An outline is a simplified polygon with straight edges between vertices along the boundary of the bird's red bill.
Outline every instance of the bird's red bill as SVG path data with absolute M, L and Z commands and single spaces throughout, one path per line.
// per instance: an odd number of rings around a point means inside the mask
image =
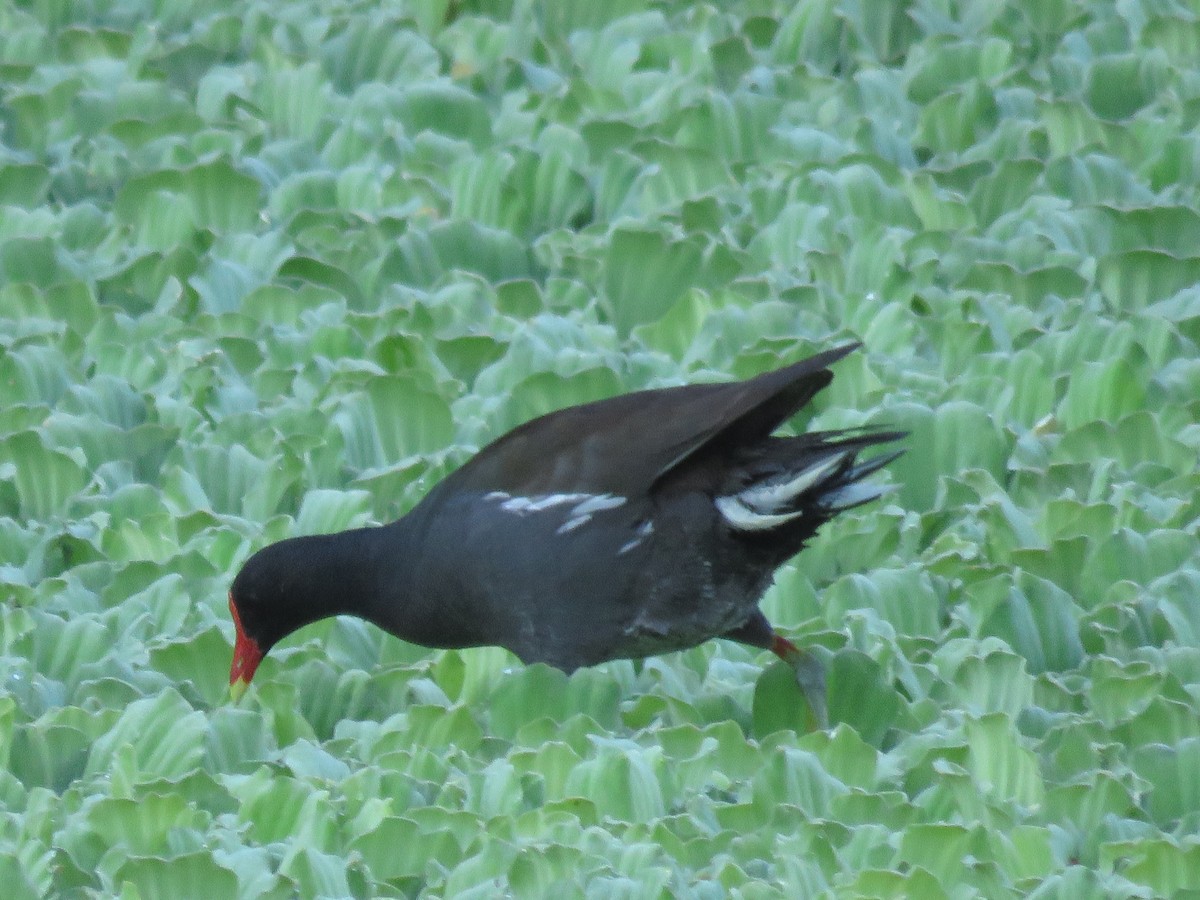
M 230 593 L 229 606 L 236 630 L 236 638 L 230 673 L 230 693 L 235 702 L 244 694 L 263 656 L 262 651 L 257 642 L 246 634 L 242 626 L 237 608 Z

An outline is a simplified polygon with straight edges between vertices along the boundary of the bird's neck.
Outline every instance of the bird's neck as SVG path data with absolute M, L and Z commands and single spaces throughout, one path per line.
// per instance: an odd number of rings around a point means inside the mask
M 356 529 L 333 534 L 306 536 L 292 539 L 286 561 L 286 569 L 280 573 L 281 597 L 291 608 L 287 616 L 294 630 L 317 620 L 336 615 L 353 615 L 395 631 L 390 623 L 408 602 L 412 542 L 402 520 L 390 525 Z
M 312 622 L 335 615 L 352 615 L 363 619 L 404 640 L 427 647 L 458 648 L 495 643 L 493 634 L 502 624 L 467 605 L 456 586 L 454 569 L 428 563 L 427 536 L 422 536 L 423 513 L 416 511 L 390 525 L 292 539 L 273 546 L 287 550 L 279 565 L 280 602 L 288 605 L 282 617 L 287 623 L 286 634 Z M 419 567 L 427 569 L 418 577 Z

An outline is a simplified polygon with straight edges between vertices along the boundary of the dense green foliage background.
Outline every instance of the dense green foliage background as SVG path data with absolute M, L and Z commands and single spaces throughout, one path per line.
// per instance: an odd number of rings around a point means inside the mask
M 32 0 L 0 5 L 0 873 L 6 897 L 576 896 L 609 897 L 1163 897 L 1200 886 L 1200 572 L 1197 550 L 1200 425 L 1200 16 L 1193 2 L 990 0 L 731 2 Z M 817 648 L 830 664 L 832 731 L 806 734 L 788 673 L 746 648 L 721 641 L 642 665 L 615 663 L 567 677 L 490 650 L 430 653 L 346 619 L 310 626 L 271 654 L 240 709 L 224 702 L 232 632 L 225 591 L 241 560 L 268 540 L 394 518 L 489 438 L 543 410 L 640 387 L 750 375 L 857 336 L 866 342 L 814 407 L 818 427 L 889 421 L 911 429 L 910 453 L 890 468 L 899 493 L 841 519 L 781 575 L 763 607 L 784 632 Z

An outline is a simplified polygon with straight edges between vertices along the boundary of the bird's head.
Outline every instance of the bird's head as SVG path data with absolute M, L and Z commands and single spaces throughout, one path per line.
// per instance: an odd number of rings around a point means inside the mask
M 229 594 L 229 607 L 236 631 L 234 650 L 230 673 L 230 692 L 235 702 L 245 693 L 262 659 L 279 640 L 299 626 L 294 620 L 294 608 L 288 600 L 295 574 L 294 567 L 288 563 L 295 550 L 292 540 L 264 547 L 249 558 L 233 581 Z

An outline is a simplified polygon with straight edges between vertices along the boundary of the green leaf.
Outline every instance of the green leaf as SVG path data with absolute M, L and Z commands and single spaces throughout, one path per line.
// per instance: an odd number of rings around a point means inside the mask
M 1112 423 L 1119 421 L 1125 415 L 1133 412 L 1145 405 L 1145 389 L 1138 371 L 1124 359 L 1111 362 L 1089 363 L 1074 372 L 1068 382 L 1067 391 L 1059 410 L 1059 416 L 1066 428 L 1076 428 L 1095 420 Z
M 1043 801 L 1044 789 L 1036 758 L 1027 748 L 1021 746 L 1013 718 L 1005 713 L 991 713 L 977 719 L 969 719 L 965 725 L 969 753 L 967 766 L 977 786 L 985 794 L 1003 801 L 1019 803 L 1026 807 L 1035 807 Z
M 1153 99 L 1167 80 L 1168 63 L 1163 53 L 1143 53 L 1102 56 L 1093 63 L 1088 74 L 1086 100 L 1096 114 L 1104 118 L 1118 120 L 1131 116 Z
M 43 202 L 50 183 L 50 172 L 40 164 L 6 161 L 0 164 L 0 204 L 7 206 L 18 206 L 32 209 L 37 207 Z
M 621 385 L 617 375 L 607 368 L 592 368 L 566 378 L 550 373 L 540 373 L 525 379 L 512 388 L 503 409 L 503 418 L 494 424 L 494 432 L 499 434 L 541 415 L 570 406 L 607 398 L 621 393 Z
M 1083 836 L 1090 836 L 1101 827 L 1107 817 L 1123 818 L 1128 816 L 1135 810 L 1136 802 L 1129 789 L 1108 772 L 1090 772 L 1087 783 L 1060 785 L 1048 790 L 1046 796 L 1046 809 L 1056 822 L 1071 823 Z M 1086 770 L 1080 769 L 1077 774 L 1084 775 Z
M 986 37 L 982 41 L 964 40 L 941 43 L 923 43 L 916 48 L 908 63 L 914 70 L 907 87 L 909 96 L 918 103 L 928 102 L 943 92 L 948 85 L 961 83 L 977 77 L 986 81 L 1003 73 L 1011 63 L 1012 47 L 1008 42 L 995 37 Z
M 1126 310 L 1139 310 L 1170 297 L 1180 290 L 1195 284 L 1200 278 L 1200 258 L 1189 256 L 1180 258 L 1168 253 L 1152 250 L 1132 250 L 1127 252 L 1108 255 L 1098 261 L 1097 278 L 1104 296 L 1118 308 Z
M 815 731 L 805 737 L 804 743 L 816 752 L 829 772 L 846 785 L 878 797 L 875 792 L 878 782 L 880 755 L 876 749 L 864 741 L 855 730 L 844 725 L 838 725 L 831 731 Z
M 361 468 L 382 467 L 402 463 L 414 457 L 442 450 L 453 441 L 454 427 L 448 406 L 440 396 L 426 390 L 414 379 L 401 376 L 376 376 L 368 380 L 364 393 L 350 398 L 354 401 L 333 417 L 345 437 L 348 462 Z
M 933 177 L 926 173 L 918 173 L 906 183 L 906 197 L 924 228 L 931 231 L 953 231 L 972 227 L 975 223 L 975 214 L 959 194 L 941 188 Z
M 5 385 L 13 392 L 9 395 L 13 401 L 54 406 L 71 385 L 72 367 L 58 348 L 28 344 L 3 355 L 0 359 L 0 377 Z
M 10 515 L 35 520 L 44 520 L 64 515 L 69 501 L 88 484 L 88 476 L 75 457 L 63 452 L 47 448 L 37 434 L 31 431 L 23 431 L 0 440 L 0 482 L 9 481 L 14 485 L 18 507 L 5 511 Z
M 935 154 L 950 154 L 962 152 L 977 142 L 999 117 L 999 112 L 992 92 L 973 81 L 957 91 L 944 94 L 922 107 L 915 141 Z
M 565 843 L 555 842 L 547 846 L 544 852 L 534 854 L 522 853 L 515 858 L 507 874 L 508 883 L 517 896 L 550 896 L 577 884 L 581 872 L 589 861 L 584 849 Z
M 355 490 L 347 491 L 324 489 L 314 489 L 305 493 L 296 517 L 296 534 L 328 534 L 364 526 L 368 521 L 371 509 L 371 495 L 364 491 Z
M 445 889 L 446 895 L 481 900 L 500 883 L 517 855 L 517 848 L 509 842 L 492 840 L 484 844 L 478 853 L 464 856 L 446 876 Z
M 276 512 L 284 496 L 299 476 L 298 465 L 290 457 L 277 457 L 269 461 L 258 458 L 240 444 L 227 448 L 210 444 L 185 447 L 184 454 L 213 510 L 217 512 L 242 514 L 259 521 L 264 520 Z
M 934 410 L 915 404 L 903 404 L 888 408 L 882 417 L 890 426 L 911 432 L 905 442 L 910 451 L 888 467 L 900 486 L 900 500 L 907 507 L 925 511 L 932 508 L 940 479 L 945 476 L 956 476 L 969 468 L 983 468 L 998 480 L 1002 480 L 1009 451 L 1007 439 L 994 419 L 979 406 L 963 401 L 950 401 Z
M 1125 580 L 1147 585 L 1159 578 L 1173 574 L 1193 560 L 1200 546 L 1194 537 L 1183 532 L 1171 530 L 1156 530 L 1143 534 L 1128 528 L 1121 528 L 1097 543 L 1089 557 L 1082 580 L 1086 590 L 1094 595 L 1116 583 Z
M 110 847 L 120 847 L 131 855 L 167 855 L 170 849 L 169 832 L 174 829 L 201 829 L 206 826 L 205 818 L 178 795 L 147 794 L 136 799 L 105 798 L 87 810 L 86 818 L 90 828 Z
M 761 739 L 778 731 L 790 731 L 800 735 L 813 727 L 812 717 L 807 702 L 796 681 L 796 673 L 792 666 L 781 661 L 776 661 L 765 669 L 756 682 L 753 697 L 752 714 L 753 732 L 756 737 Z
M 1132 883 L 1145 885 L 1158 896 L 1183 896 L 1200 882 L 1200 848 L 1193 843 L 1181 846 L 1174 841 L 1161 839 L 1142 842 L 1132 849 L 1139 858 L 1124 869 L 1123 873 Z
M 492 282 L 528 277 L 533 272 L 528 248 L 509 232 L 467 221 L 457 221 L 439 224 L 427 232 L 411 231 L 400 240 L 381 268 L 381 278 L 431 287 L 444 273 L 455 270 L 478 273 Z
M 309 61 L 295 68 L 281 67 L 268 73 L 259 81 L 254 95 L 268 123 L 276 133 L 286 138 L 313 139 L 323 125 L 329 105 L 330 88 L 316 62 Z
M 310 847 L 302 847 L 286 858 L 280 868 L 280 874 L 288 877 L 302 896 L 340 897 L 351 896 L 350 880 L 357 873 L 346 865 L 346 861 L 339 856 L 318 851 Z
M 228 690 L 227 672 L 222 663 L 226 654 L 230 652 L 229 644 L 219 629 L 211 627 L 201 632 L 188 635 L 184 640 L 153 647 L 150 652 L 150 660 L 153 667 L 167 675 L 177 686 L 189 681 L 197 692 L 197 698 L 210 705 L 216 705 L 226 697 Z
M 446 830 L 430 830 L 409 819 L 395 816 L 388 816 L 375 825 L 371 830 L 356 838 L 349 844 L 349 849 L 362 855 L 373 876 L 380 881 L 391 881 L 403 877 L 418 877 L 423 875 L 431 860 L 435 860 L 444 865 L 451 865 L 461 858 L 461 850 L 452 833 Z
M 267 724 L 260 712 L 234 708 L 230 706 L 222 706 L 213 710 L 209 720 L 210 724 L 205 736 L 205 768 L 214 773 L 248 773 L 258 768 L 260 764 L 272 757 L 275 749 L 274 744 L 267 732 Z
M 23 869 L 20 860 L 14 855 L 0 856 L 0 878 L 6 886 L 6 894 L 16 900 L 35 900 L 39 897 L 44 896 L 44 892 L 35 888 Z
M 473 220 L 497 229 L 512 229 L 524 210 L 517 202 L 524 199 L 507 187 L 506 181 L 515 163 L 509 154 L 485 153 L 462 157 L 453 168 L 451 179 L 452 188 L 451 215 L 460 220 Z
M 533 7 L 537 22 L 547 36 L 555 40 L 563 40 L 576 31 L 598 31 L 608 24 L 629 16 L 643 7 L 634 0 L 622 0 L 599 7 L 588 4 L 560 4 L 550 0 L 536 0 Z
M 342 269 L 313 258 L 301 256 L 293 256 L 284 261 L 278 268 L 276 275 L 282 281 L 295 284 L 299 292 L 303 292 L 306 287 L 324 288 L 329 290 L 322 292 L 313 290 L 309 296 L 320 298 L 320 302 L 328 302 L 334 297 L 344 298 L 353 307 L 357 309 L 366 305 L 362 290 L 357 282 Z M 248 294 L 242 298 L 242 309 L 249 305 L 250 298 Z
M 67 273 L 63 270 L 58 253 L 53 241 L 44 237 L 11 237 L 0 243 L 0 274 L 8 281 L 16 283 L 26 283 L 44 288 L 64 279 Z
M 35 663 L 39 672 L 73 688 L 89 666 L 103 662 L 111 653 L 113 648 L 113 634 L 92 616 L 77 615 L 65 620 L 54 615 L 39 612 L 35 614 L 38 627 L 32 634 L 30 657 Z
M 139 207 L 134 224 L 134 241 L 141 246 L 165 251 L 190 239 L 197 226 L 198 214 L 190 198 L 186 195 L 160 189 L 147 192 L 140 200 Z
M 576 713 L 582 713 L 601 723 L 616 722 L 618 687 L 602 670 L 590 669 L 580 670 L 569 678 L 557 670 L 538 664 L 505 673 L 493 692 L 488 704 L 490 722 L 497 735 L 515 736 L 521 727 L 537 719 L 548 717 L 560 723 Z
M 536 236 L 557 228 L 570 227 L 587 214 L 592 204 L 592 194 L 586 178 L 575 167 L 575 153 L 568 148 L 570 141 L 564 136 L 543 132 L 542 137 L 547 149 L 538 157 L 525 156 L 520 159 L 510 178 L 511 187 L 517 196 L 527 198 L 526 228 L 530 234 Z
M 264 844 L 276 841 L 296 841 L 298 846 L 306 846 L 328 850 L 334 842 L 335 823 L 326 792 L 312 788 L 297 780 L 283 776 L 273 776 L 265 769 L 259 769 L 256 773 L 243 781 L 237 794 L 242 802 L 238 815 L 248 826 L 255 840 Z
M 824 71 L 831 71 L 844 55 L 849 55 L 850 43 L 845 32 L 847 26 L 832 0 L 818 0 L 814 2 L 793 6 L 781 20 L 771 50 L 772 59 L 779 64 L 795 65 L 799 60 Z
M 238 880 L 234 872 L 217 862 L 211 852 L 197 851 L 167 858 L 159 856 L 127 856 L 113 873 L 117 884 L 127 884 L 144 900 L 166 900 L 183 896 L 194 891 L 210 897 L 233 896 L 238 892 Z
M 404 20 L 378 17 L 352 19 L 342 33 L 322 44 L 322 53 L 334 86 L 343 93 L 352 93 L 355 88 L 369 80 L 391 85 L 401 81 L 421 81 L 434 78 L 439 74 L 440 62 L 437 51 L 409 28 Z
M 900 695 L 887 678 L 880 665 L 869 657 L 857 650 L 843 649 L 834 654 L 827 676 L 829 697 L 830 722 L 850 725 L 868 745 L 879 746 L 899 715 L 902 704 Z
M 1021 206 L 1036 188 L 1038 179 L 1043 176 L 1044 166 L 1036 160 L 1002 160 L 985 176 L 978 179 L 970 194 L 970 206 L 983 224 L 991 223 L 1004 214 Z
M 732 183 L 731 175 L 725 164 L 706 149 L 673 147 L 669 145 L 653 144 L 639 149 L 649 163 L 638 182 L 641 198 L 640 207 L 646 211 L 679 207 L 686 201 L 709 196 Z
M 701 257 L 699 248 L 694 242 L 670 240 L 657 231 L 622 227 L 613 232 L 605 261 L 604 272 L 604 295 L 609 312 L 619 330 L 627 332 L 637 325 L 654 321 L 667 311 L 698 277 Z
M 1136 749 L 1131 756 L 1131 764 L 1135 771 L 1149 783 L 1150 789 L 1147 801 L 1150 814 L 1156 822 L 1166 825 L 1200 812 L 1200 785 L 1193 776 L 1196 765 L 1200 764 L 1200 738 L 1189 738 L 1176 745 L 1150 744 Z
M 902 569 L 880 569 L 868 575 L 851 574 L 835 582 L 824 592 L 824 603 L 829 621 L 840 621 L 852 610 L 867 608 L 874 609 L 901 634 L 916 636 L 936 636 L 940 631 L 941 604 L 928 577 L 914 568 Z
M 92 745 L 85 770 L 88 775 L 112 771 L 120 767 L 113 780 L 128 778 L 142 780 L 153 778 L 177 778 L 190 772 L 198 763 L 203 753 L 204 715 L 190 708 L 178 693 L 169 689 L 156 696 L 136 701 L 126 708 L 114 726 Z
M 757 806 L 773 809 L 782 804 L 793 804 L 810 817 L 822 817 L 828 814 L 831 802 L 838 796 L 847 793 L 848 789 L 823 769 L 817 756 L 810 752 L 798 749 L 782 748 L 771 754 L 753 780 L 754 801 Z
M 1151 200 L 1151 195 L 1144 185 L 1134 176 L 1120 160 L 1094 153 L 1057 160 L 1046 169 L 1046 181 L 1056 192 L 1074 202 L 1107 203 L 1122 206 L 1147 203 Z M 1114 243 L 1114 249 L 1126 249 L 1119 243 Z
M 567 793 L 595 799 L 599 813 L 621 821 L 646 823 L 665 814 L 665 799 L 663 793 L 661 759 L 659 754 L 631 746 L 620 748 L 613 747 L 603 750 L 594 758 L 586 760 L 577 765 L 567 778 L 566 787 Z
M 470 142 L 478 147 L 485 146 L 491 137 L 491 118 L 485 105 L 479 97 L 444 80 L 422 80 L 409 83 L 405 88 L 396 112 L 399 120 L 412 135 L 428 129 Z
M 1078 666 L 1084 655 L 1075 618 L 1076 608 L 1066 593 L 1048 581 L 1026 575 L 1013 587 L 984 624 L 983 632 L 1005 639 L 1013 649 L 1027 660 L 1031 672 L 1035 674 L 1047 671 L 1065 671 Z
M 65 791 L 70 784 L 83 774 L 92 739 L 78 728 L 39 721 L 17 728 L 13 733 L 12 745 L 9 751 L 9 770 L 28 788 L 41 786 L 57 793 Z
M 131 224 L 161 247 L 164 239 L 153 236 L 157 228 L 166 226 L 168 234 L 184 234 L 194 225 L 218 232 L 250 230 L 258 218 L 261 186 L 256 179 L 239 171 L 228 161 L 218 160 L 181 169 L 164 169 L 133 177 L 124 184 L 116 200 L 115 210 L 119 218 Z M 186 214 L 173 208 L 172 197 L 177 195 L 188 205 Z
M 1004 649 L 992 649 L 985 654 L 972 653 L 959 660 L 952 673 L 948 674 L 967 710 L 977 715 L 1003 713 L 1015 719 L 1025 708 L 1033 704 L 1033 681 L 1026 669 L 1026 660 Z

